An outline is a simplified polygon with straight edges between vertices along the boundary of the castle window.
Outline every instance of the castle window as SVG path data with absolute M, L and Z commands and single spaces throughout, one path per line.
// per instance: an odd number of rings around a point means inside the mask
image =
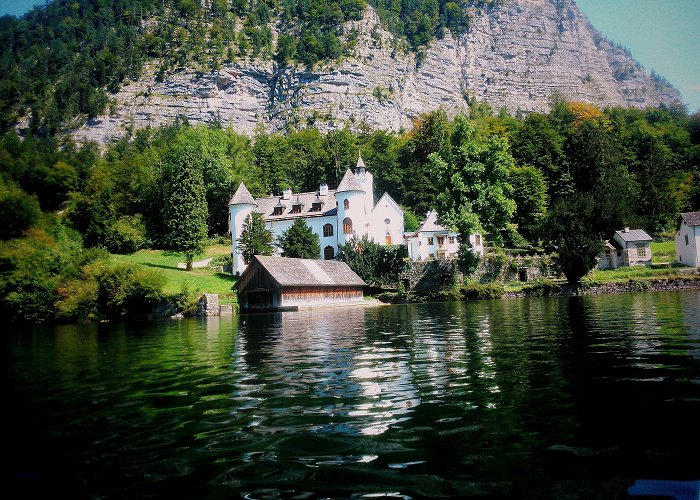
M 475 245 L 477 246 L 481 245 L 481 236 L 478 234 L 476 234 L 475 237 Z
M 330 260 L 334 259 L 335 255 L 334 252 L 334 248 L 331 246 L 326 246 L 324 249 L 324 260 Z
M 352 225 L 352 220 L 349 218 L 345 218 L 343 221 L 343 230 L 344 234 L 352 234 L 353 230 Z
M 332 224 L 325 224 L 323 227 L 323 236 L 325 237 L 329 237 L 333 236 L 334 233 Z
M 344 209 L 347 210 L 348 210 L 350 206 L 349 201 L 350 200 L 346 199 L 344 201 Z
M 455 243 L 455 237 L 451 236 L 450 236 L 448 240 L 450 245 Z
M 385 224 L 388 225 L 391 223 L 390 219 L 388 218 L 387 217 L 384 221 Z
M 391 235 L 386 235 L 385 238 L 385 243 L 386 245 L 390 245 L 392 244 L 392 240 Z
M 433 245 L 434 243 L 434 238 L 432 237 L 428 237 L 428 245 Z

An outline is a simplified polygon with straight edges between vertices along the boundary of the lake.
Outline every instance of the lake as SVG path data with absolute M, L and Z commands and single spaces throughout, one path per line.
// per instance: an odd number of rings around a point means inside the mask
M 643 486 L 671 491 L 691 491 L 700 476 L 700 291 L 326 309 L 220 318 L 119 324 L 73 325 L 19 329 L 4 334 L 5 381 L 10 403 L 5 405 L 13 490 L 18 498 L 66 495 L 70 498 L 345 498 L 467 496 L 534 498 L 623 498 Z

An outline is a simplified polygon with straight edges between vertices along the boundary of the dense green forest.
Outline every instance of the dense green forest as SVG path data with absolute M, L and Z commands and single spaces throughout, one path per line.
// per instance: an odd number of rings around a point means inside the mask
M 248 57 L 270 58 L 281 64 L 298 63 L 308 65 L 336 59 L 348 53 L 356 41 L 357 33 L 344 27 L 344 22 L 361 19 L 367 3 L 363 0 L 125 0 L 54 0 L 32 10 L 20 18 L 6 16 L 0 17 L 0 133 L 22 121 L 31 134 L 44 137 L 54 135 L 76 117 L 94 117 L 108 110 L 112 93 L 126 80 L 139 78 L 146 65 L 153 65 L 157 80 L 187 67 L 204 73 L 218 69 L 222 64 Z M 386 27 L 397 36 L 394 50 L 413 50 L 421 54 L 426 44 L 450 30 L 459 34 L 468 29 L 468 8 L 490 6 L 499 0 L 452 1 L 438 0 L 370 0 Z M 273 26 L 281 33 L 273 44 Z
M 35 319 L 86 317 L 69 298 L 81 284 L 92 283 L 88 295 L 103 286 L 125 286 L 135 276 L 139 298 L 151 292 L 154 276 L 140 276 L 134 269 L 113 269 L 104 263 L 105 252 L 128 253 L 145 247 L 184 249 L 173 226 L 182 205 L 176 187 L 187 170 L 206 204 L 197 211 L 209 237 L 228 236 L 227 201 L 242 180 L 255 196 L 281 192 L 284 187 L 299 192 L 316 190 L 322 181 L 334 188 L 347 168 L 354 166 L 359 150 L 375 177 L 376 192 L 389 192 L 406 210 L 413 226 L 431 208 L 439 208 L 447 223 L 462 231 L 483 230 L 492 242 L 512 248 L 582 248 L 589 244 L 593 253 L 601 238 L 624 226 L 642 227 L 655 236 L 673 231 L 679 212 L 700 209 L 700 116 L 673 109 L 599 109 L 591 105 L 556 101 L 548 114 L 533 113 L 521 119 L 504 114 L 493 115 L 486 106 L 475 106 L 473 114 L 450 119 L 440 110 L 417 118 L 412 129 L 401 133 L 341 130 L 322 133 L 312 127 L 285 135 L 260 133 L 250 138 L 213 125 L 192 127 L 186 123 L 137 131 L 133 138 L 113 142 L 103 154 L 92 143 L 79 147 L 65 139 L 17 136 L 13 130 L 0 136 L 0 209 L 6 222 L 0 237 L 0 308 L 14 318 Z M 122 301 L 132 294 L 120 290 Z M 589 238 L 568 240 L 572 235 Z

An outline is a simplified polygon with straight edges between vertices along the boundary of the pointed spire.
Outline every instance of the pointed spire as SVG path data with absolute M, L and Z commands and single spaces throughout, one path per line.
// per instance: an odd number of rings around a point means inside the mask
M 255 201 L 247 188 L 243 182 L 241 182 L 238 188 L 233 196 L 229 202 L 229 205 L 245 204 L 250 205 L 256 205 Z
M 355 173 L 364 173 L 366 169 L 364 162 L 361 156 L 361 152 L 359 150 L 358 153 L 358 160 L 356 165 L 356 169 Z
M 356 191 L 363 192 L 365 191 L 360 182 L 354 174 L 347 168 L 346 172 L 336 190 L 336 193 L 344 192 L 349 191 Z

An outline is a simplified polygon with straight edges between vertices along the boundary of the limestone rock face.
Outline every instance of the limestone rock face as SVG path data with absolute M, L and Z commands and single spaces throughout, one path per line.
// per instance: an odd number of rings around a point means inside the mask
M 116 104 L 107 115 L 91 120 L 73 134 L 79 140 L 95 140 L 103 143 L 139 128 L 171 123 L 180 116 L 192 124 L 216 121 L 250 135 L 259 125 L 269 132 L 312 125 L 324 130 L 365 126 L 375 129 L 397 130 L 410 127 L 415 116 L 442 107 L 450 116 L 466 110 L 469 96 L 488 103 L 496 110 L 504 108 L 512 113 L 548 110 L 552 95 L 556 92 L 569 99 L 607 106 L 617 105 L 641 107 L 681 102 L 679 92 L 667 84 L 651 78 L 629 54 L 609 42 L 594 29 L 572 0 L 505 0 L 496 7 L 471 8 L 469 31 L 456 39 L 448 32 L 443 39 L 434 41 L 422 54 L 407 53 L 391 48 L 397 45 L 392 34 L 383 29 L 375 12 L 368 7 L 362 20 L 348 23 L 346 33 L 355 28 L 359 34 L 351 55 L 337 61 L 318 65 L 313 68 L 280 66 L 270 61 L 249 60 L 226 65 L 215 73 L 199 75 L 191 71 L 177 73 L 160 82 L 155 79 L 155 66 L 147 68 L 139 81 L 126 83 L 115 97 Z

